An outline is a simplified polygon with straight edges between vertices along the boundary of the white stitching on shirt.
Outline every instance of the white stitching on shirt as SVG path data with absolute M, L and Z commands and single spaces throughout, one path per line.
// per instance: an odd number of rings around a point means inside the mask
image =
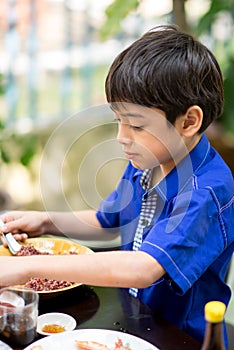
M 164 200 L 165 201 L 169 200 L 167 198 L 162 191 L 158 185 L 157 190 L 161 195 L 161 196 Z
M 230 201 L 221 208 L 220 207 L 220 212 L 222 212 L 226 209 L 231 206 L 234 201 L 234 196 L 233 196 Z
M 193 177 L 193 181 L 194 189 L 198 189 L 198 186 L 197 177 L 194 173 Z
M 204 156 L 204 157 L 202 161 L 196 169 L 194 169 L 194 173 L 198 171 L 201 167 L 205 161 L 207 157 L 210 150 L 210 144 L 208 144 L 207 151 L 205 155 Z
M 217 197 L 212 187 L 208 186 L 205 187 L 208 189 L 209 189 L 217 206 L 218 210 L 218 214 L 220 221 L 221 226 L 224 236 L 224 241 L 225 241 L 224 243 L 226 249 L 228 241 L 226 232 L 225 227 L 221 214 L 221 208 Z

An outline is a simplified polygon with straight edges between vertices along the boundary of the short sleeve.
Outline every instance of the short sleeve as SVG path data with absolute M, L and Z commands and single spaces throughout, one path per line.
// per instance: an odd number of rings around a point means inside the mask
M 141 249 L 151 255 L 163 266 L 167 273 L 180 289 L 182 293 L 186 292 L 201 276 L 210 265 L 221 253 L 224 249 L 225 245 L 225 233 L 223 229 L 219 210 L 212 196 L 211 192 L 207 189 L 200 189 L 185 193 L 176 197 L 171 204 L 172 208 L 170 215 L 156 223 L 151 229 L 143 242 Z

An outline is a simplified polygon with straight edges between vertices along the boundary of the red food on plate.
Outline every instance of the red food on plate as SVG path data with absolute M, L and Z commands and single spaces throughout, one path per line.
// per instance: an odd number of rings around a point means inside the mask
M 76 341 L 76 345 L 77 349 L 84 350 L 131 350 L 131 348 L 127 345 L 128 346 L 124 346 L 122 341 L 119 337 L 118 340 L 115 344 L 115 346 L 114 348 L 110 348 L 107 346 L 103 344 L 93 341 Z
M 103 344 L 93 341 L 76 341 L 76 345 L 77 349 L 84 350 L 111 350 L 111 349 Z
M 38 292 L 45 291 L 50 291 L 64 288 L 72 286 L 75 283 L 68 281 L 63 281 L 65 280 L 60 281 L 44 278 L 31 278 L 30 280 L 26 282 L 25 287 L 30 288 Z M 34 247 L 32 244 L 26 246 L 22 246 L 18 253 L 15 255 L 19 256 L 23 256 L 42 255 L 51 255 L 50 253 L 46 252 L 42 252 Z M 78 254 L 75 252 L 69 252 L 69 254 Z

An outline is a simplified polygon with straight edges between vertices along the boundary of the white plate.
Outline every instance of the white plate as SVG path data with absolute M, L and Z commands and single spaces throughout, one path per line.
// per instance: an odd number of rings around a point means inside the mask
M 38 317 L 37 324 L 37 332 L 43 335 L 52 335 L 52 333 L 43 332 L 42 330 L 44 325 L 55 324 L 61 326 L 65 328 L 65 331 L 71 331 L 75 329 L 76 325 L 76 321 L 72 316 L 62 313 L 46 313 L 48 314 L 43 314 Z
M 33 346 L 38 346 L 38 350 L 65 350 L 74 350 L 78 349 L 75 344 L 76 341 L 93 341 L 98 342 L 109 347 L 111 350 L 115 350 L 115 343 L 119 338 L 123 341 L 123 345 L 128 345 L 131 350 L 160 350 L 148 342 L 137 337 L 126 333 L 116 331 L 99 329 L 81 329 L 79 330 L 71 331 L 58 334 L 46 337 L 35 342 L 23 350 L 33 350 Z
M 1 341 L 0 342 L 0 350 L 14 350 L 10 347 L 5 343 Z

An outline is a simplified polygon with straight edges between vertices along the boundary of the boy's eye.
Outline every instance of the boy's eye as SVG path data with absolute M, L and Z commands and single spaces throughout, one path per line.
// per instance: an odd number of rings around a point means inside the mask
M 135 130 L 139 130 L 137 131 L 143 130 L 143 127 L 141 126 L 137 126 L 131 125 L 131 129 L 132 128 Z
M 138 131 L 143 130 L 143 127 L 142 126 L 138 126 L 127 123 L 125 123 L 125 125 L 129 125 L 129 127 L 131 127 L 133 129 Z M 117 118 L 114 118 L 113 121 L 115 123 L 121 123 L 121 120 Z

